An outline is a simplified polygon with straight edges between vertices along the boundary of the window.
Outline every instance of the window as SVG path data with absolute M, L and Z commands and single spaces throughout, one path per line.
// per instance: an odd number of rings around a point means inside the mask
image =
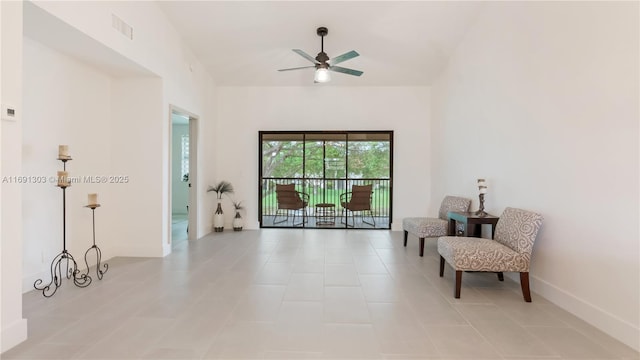
M 259 214 L 261 227 L 323 227 L 344 228 L 346 227 L 391 229 L 391 222 L 393 131 L 311 131 L 307 132 L 289 131 L 282 132 L 262 131 L 259 135 L 260 160 L 259 181 Z M 371 209 L 364 214 L 358 213 L 361 218 L 347 217 L 355 214 L 345 210 L 342 203 L 354 185 L 372 185 Z M 295 184 L 295 190 L 309 197 L 307 206 L 293 210 L 279 207 L 275 185 Z M 321 220 L 322 226 L 318 226 L 318 213 L 322 209 L 330 209 L 329 213 L 336 216 L 336 221 L 327 221 L 326 216 Z M 362 216 L 367 216 L 369 220 L 363 221 Z
M 189 135 L 185 134 L 181 136 L 181 175 L 182 181 L 187 182 L 189 181 Z

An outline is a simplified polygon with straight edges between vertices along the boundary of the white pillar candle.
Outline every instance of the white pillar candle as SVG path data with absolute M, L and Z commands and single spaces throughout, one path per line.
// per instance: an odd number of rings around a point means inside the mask
M 59 171 L 57 172 L 58 178 L 58 186 L 68 186 L 69 184 L 68 172 L 66 171 Z
M 69 152 L 68 145 L 59 145 L 59 153 L 58 155 L 60 158 L 69 157 Z
M 88 194 L 88 205 L 96 205 L 98 204 L 97 197 L 98 197 L 97 193 L 92 193 Z

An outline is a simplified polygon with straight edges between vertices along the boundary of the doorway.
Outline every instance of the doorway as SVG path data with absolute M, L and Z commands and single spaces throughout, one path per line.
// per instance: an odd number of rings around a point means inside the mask
M 197 215 L 197 197 L 194 190 L 196 178 L 197 150 L 196 142 L 197 138 L 197 117 L 172 105 L 171 110 L 171 150 L 170 159 L 171 183 L 170 187 L 171 231 L 171 245 L 173 249 L 188 240 L 197 239 L 197 227 L 196 223 Z

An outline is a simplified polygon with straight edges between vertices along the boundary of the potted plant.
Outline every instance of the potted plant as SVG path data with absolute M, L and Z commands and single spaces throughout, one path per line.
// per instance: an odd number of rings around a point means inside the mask
M 216 210 L 214 214 L 214 232 L 222 232 L 224 229 L 224 214 L 221 205 L 222 195 L 227 194 L 233 193 L 234 189 L 231 183 L 223 180 L 214 186 L 209 186 L 206 192 L 215 192 L 218 201 Z
M 242 201 L 238 202 L 233 201 L 233 205 L 235 209 L 235 215 L 232 222 L 234 231 L 241 231 L 243 227 L 243 220 L 241 216 L 240 211 L 244 209 L 244 206 L 242 206 L 241 202 Z

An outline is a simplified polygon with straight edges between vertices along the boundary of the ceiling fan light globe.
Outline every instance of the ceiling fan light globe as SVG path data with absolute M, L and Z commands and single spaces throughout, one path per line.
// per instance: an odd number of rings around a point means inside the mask
M 328 69 L 324 68 L 318 68 L 315 72 L 314 81 L 319 83 L 323 83 L 327 82 L 331 80 L 330 74 Z

